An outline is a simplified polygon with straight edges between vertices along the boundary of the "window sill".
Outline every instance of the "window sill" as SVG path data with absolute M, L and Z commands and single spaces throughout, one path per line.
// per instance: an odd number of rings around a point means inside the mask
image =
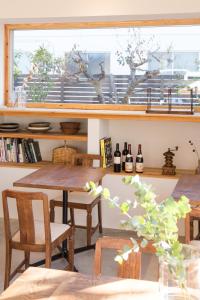
M 81 118 L 88 119 L 92 118 L 103 119 L 120 119 L 135 120 L 158 121 L 165 121 L 188 122 L 200 122 L 200 114 L 198 111 L 193 115 L 181 115 L 176 114 L 172 115 L 168 114 L 147 114 L 143 111 L 121 111 L 103 110 L 69 109 L 58 109 L 24 108 L 10 108 L 5 106 L 0 108 L 0 116 L 38 116 L 43 116 L 51 118 Z

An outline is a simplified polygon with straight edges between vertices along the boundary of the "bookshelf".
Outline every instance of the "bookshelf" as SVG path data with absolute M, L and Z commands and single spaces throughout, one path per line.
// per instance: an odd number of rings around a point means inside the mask
M 17 138 L 24 139 L 36 139 L 34 140 L 42 139 L 60 141 L 58 140 L 66 141 L 83 142 L 87 142 L 88 137 L 86 133 L 82 133 L 73 135 L 68 135 L 64 133 L 61 131 L 54 131 L 43 133 L 33 133 L 27 130 L 20 130 L 16 132 L 0 132 L 0 139 L 3 138 L 12 138 L 19 139 Z M 33 162 L 0 162 L 0 167 L 23 168 L 39 168 L 48 165 L 52 164 L 52 162 L 51 161 L 43 160 L 45 161 Z

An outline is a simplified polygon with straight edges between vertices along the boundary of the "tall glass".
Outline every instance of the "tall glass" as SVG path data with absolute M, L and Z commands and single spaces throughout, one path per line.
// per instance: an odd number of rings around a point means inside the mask
M 177 277 L 177 273 L 173 271 L 170 265 L 164 260 L 160 261 L 160 274 L 159 278 L 161 299 L 166 300 L 200 300 L 200 244 L 199 247 L 188 245 L 184 245 L 182 250 L 184 257 L 183 264 L 181 264 L 181 275 L 183 280 L 181 281 Z

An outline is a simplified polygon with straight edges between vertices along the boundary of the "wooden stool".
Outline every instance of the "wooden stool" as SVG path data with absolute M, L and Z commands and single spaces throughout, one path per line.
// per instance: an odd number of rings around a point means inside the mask
M 6 249 L 5 274 L 4 289 L 8 287 L 11 279 L 15 276 L 17 272 L 22 272 L 21 268 L 24 264 L 26 269 L 30 263 L 30 252 L 45 252 L 45 268 L 51 268 L 51 258 L 52 250 L 59 246 L 63 241 L 68 240 L 69 250 L 69 270 L 73 270 L 74 258 L 74 229 L 68 225 L 62 224 L 50 224 L 50 220 L 48 198 L 46 194 L 39 192 L 23 192 L 11 190 L 6 190 L 2 192 L 3 203 L 4 219 L 5 233 Z M 16 200 L 17 209 L 19 225 L 19 230 L 12 235 L 11 234 L 8 203 L 8 197 L 12 200 Z M 15 249 L 24 251 L 25 257 L 23 261 L 19 264 L 15 270 L 11 273 L 11 263 L 12 249 Z M 44 221 L 35 221 L 33 215 L 32 202 L 40 201 L 43 206 L 43 213 Z

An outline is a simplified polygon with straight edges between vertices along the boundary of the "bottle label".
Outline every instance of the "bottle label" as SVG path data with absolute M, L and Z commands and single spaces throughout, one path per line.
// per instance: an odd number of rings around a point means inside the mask
M 138 172 L 142 173 L 144 169 L 144 164 L 142 163 L 136 163 L 136 172 Z
M 128 172 L 133 172 L 133 162 L 125 162 L 125 171 Z
M 123 155 L 122 158 L 122 162 L 125 162 L 126 158 L 126 155 Z
M 121 164 L 121 158 L 119 157 L 114 157 L 114 164 Z

